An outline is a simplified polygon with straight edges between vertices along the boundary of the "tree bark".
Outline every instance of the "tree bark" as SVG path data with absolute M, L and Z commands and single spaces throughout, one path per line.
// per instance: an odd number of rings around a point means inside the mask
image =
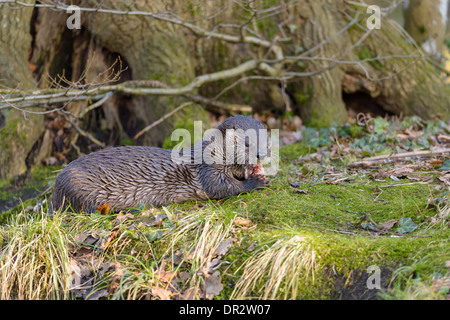
M 32 39 L 30 31 L 33 9 L 12 10 L 4 6 L 0 6 L 1 27 L 0 30 L 0 84 L 11 88 L 32 89 L 35 85 L 28 63 L 28 55 L 31 49 Z M 0 178 L 7 179 L 26 173 L 27 168 L 26 158 L 30 151 L 41 136 L 43 132 L 43 116 L 27 113 L 26 116 L 23 112 L 13 109 L 5 109 L 1 111 L 4 118 L 4 122 L 0 131 Z M 34 1 L 28 0 L 27 3 L 33 3 Z
M 302 85 L 298 88 L 294 88 L 294 97 L 298 98 L 297 102 L 300 106 L 299 111 L 301 117 L 305 123 L 311 126 L 329 126 L 334 123 L 342 124 L 348 120 L 345 104 L 342 98 L 342 80 L 344 76 L 343 70 L 338 67 L 332 67 L 331 69 L 316 75 L 302 79 Z M 306 51 L 323 42 L 329 41 L 328 44 L 323 46 L 313 53 L 314 56 L 327 57 L 333 57 L 340 53 L 345 51 L 351 44 L 347 37 L 337 38 L 333 39 L 334 34 L 339 30 L 345 27 L 345 24 L 337 11 L 324 4 L 323 1 L 308 1 L 299 2 L 296 9 L 300 16 L 299 23 L 299 35 L 297 45 L 303 47 Z M 325 69 L 334 63 L 319 60 L 316 62 L 305 62 L 305 66 L 302 72 L 313 72 L 319 69 Z
M 327 0 L 319 1 L 302 1 L 298 3 L 296 11 L 300 17 L 297 45 L 307 51 L 325 41 L 324 46 L 308 55 L 313 61 L 304 61 L 303 72 L 325 69 L 336 61 L 336 65 L 320 74 L 311 76 L 290 87 L 296 100 L 302 118 L 307 125 L 328 126 L 334 123 L 343 123 L 347 118 L 347 113 L 343 99 L 343 93 L 350 97 L 366 97 L 364 102 L 359 100 L 358 104 L 371 104 L 387 112 L 402 116 L 417 115 L 425 119 L 448 119 L 450 114 L 450 90 L 433 67 L 410 42 L 402 29 L 389 19 L 382 20 L 381 30 L 371 30 L 364 29 L 366 18 L 359 20 L 361 27 L 355 24 L 340 34 L 337 33 L 350 23 L 350 17 L 355 17 L 355 12 L 359 10 L 361 17 L 365 17 L 365 8 L 355 7 L 352 12 L 340 2 L 335 6 L 327 5 Z M 328 58 L 327 62 L 322 61 L 316 57 Z
M 368 38 L 366 44 L 356 51 L 356 55 L 349 59 L 369 59 L 373 57 L 399 57 L 397 58 L 372 60 L 362 63 L 364 69 L 356 65 L 344 65 L 346 75 L 343 82 L 343 91 L 349 94 L 360 92 L 366 93 L 379 105 L 385 110 L 394 114 L 406 116 L 415 115 L 419 116 L 426 120 L 435 119 L 448 119 L 450 114 L 450 87 L 446 85 L 434 68 L 407 39 L 395 23 L 389 20 L 384 20 L 382 30 L 374 30 Z M 355 29 L 352 34 L 353 42 L 357 41 L 363 34 L 362 30 Z
M 405 29 L 427 54 L 431 55 L 438 60 L 440 60 L 447 27 L 447 22 L 448 0 L 411 0 L 405 10 Z
M 173 86 L 179 86 L 190 82 L 195 76 L 191 51 L 182 30 L 178 27 L 169 23 L 134 16 L 122 15 L 112 16 L 93 14 L 86 14 L 85 24 L 89 31 L 102 46 L 112 52 L 117 53 L 127 61 L 132 73 L 132 79 L 141 80 L 158 80 Z M 183 103 L 184 98 L 176 97 L 159 97 L 161 96 L 135 97 L 134 112 L 138 123 L 137 127 L 142 128 L 160 118 Z M 195 114 L 198 119 L 207 120 L 204 112 L 200 106 L 196 105 L 184 109 L 171 118 L 167 119 L 164 126 L 160 126 L 151 130 L 144 135 L 140 143 L 148 145 L 162 145 L 164 139 L 168 136 L 179 121 L 185 122 Z M 155 12 L 160 8 L 165 6 L 164 1 L 154 2 L 140 0 L 135 2 L 123 1 L 113 1 L 103 5 L 104 8 L 123 10 L 137 10 L 151 12 Z M 79 5 L 89 7 L 94 7 L 98 1 L 88 0 L 82 0 Z

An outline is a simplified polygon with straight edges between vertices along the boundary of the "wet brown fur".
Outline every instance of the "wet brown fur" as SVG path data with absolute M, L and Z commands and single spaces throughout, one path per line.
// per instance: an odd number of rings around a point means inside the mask
M 172 161 L 171 150 L 152 147 L 136 146 L 107 148 L 82 157 L 70 163 L 57 177 L 53 194 L 50 211 L 66 208 L 70 204 L 72 210 L 92 213 L 100 206 L 107 204 L 113 209 L 118 210 L 135 207 L 141 204 L 159 207 L 174 202 L 182 202 L 190 200 L 196 200 L 219 199 L 250 191 L 258 187 L 265 187 L 269 185 L 268 181 L 262 175 L 254 175 L 244 179 L 244 172 L 248 169 L 248 165 L 223 165 L 203 163 L 199 164 L 189 163 L 178 164 Z M 264 129 L 263 124 L 253 118 L 242 116 L 236 116 L 225 120 L 217 127 L 224 135 L 226 129 Z

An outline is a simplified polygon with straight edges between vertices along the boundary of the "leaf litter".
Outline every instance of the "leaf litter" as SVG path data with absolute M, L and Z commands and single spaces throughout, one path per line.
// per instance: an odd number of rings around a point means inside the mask
M 303 127 L 297 130 L 301 133 L 301 142 L 307 145 L 311 150 L 308 154 L 301 156 L 292 162 L 299 169 L 288 173 L 288 183 L 292 191 L 302 196 L 311 192 L 310 187 L 319 184 L 325 184 L 344 185 L 349 182 L 365 183 L 369 180 L 378 183 L 374 190 L 375 200 L 382 194 L 384 188 L 390 188 L 398 186 L 419 184 L 432 186 L 434 190 L 441 190 L 442 197 L 438 197 L 443 203 L 442 207 L 449 204 L 448 191 L 450 184 L 450 125 L 442 121 L 434 122 L 428 122 L 416 117 L 407 117 L 373 118 L 369 115 L 359 115 L 355 121 L 345 125 L 319 129 L 307 128 Z M 410 218 L 404 218 L 399 221 L 391 220 L 376 224 L 367 219 L 359 221 L 358 227 L 372 232 L 399 235 L 404 235 L 417 230 L 419 226 Z M 429 221 L 433 222 L 442 221 L 442 218 L 429 217 Z M 389 232 L 397 225 L 397 232 Z M 336 201 L 337 197 L 330 194 Z
M 112 222 L 113 227 L 111 230 L 97 229 L 75 235 L 73 243 L 69 246 L 70 259 L 71 287 L 73 296 L 78 299 L 94 300 L 103 299 L 113 296 L 118 288 L 122 277 L 127 271 L 125 266 L 109 258 L 106 252 L 113 242 L 124 234 L 126 239 L 131 231 L 149 229 L 162 231 L 163 224 L 173 227 L 169 222 L 167 215 L 158 212 L 149 214 L 144 210 L 141 215 L 135 216 L 129 213 L 119 213 Z M 233 238 L 216 239 L 216 244 L 212 249 L 203 247 L 205 243 L 200 242 L 195 246 L 190 248 L 177 250 L 174 254 L 161 260 L 158 267 L 153 271 L 154 282 L 146 298 L 165 300 L 172 299 L 186 300 L 199 299 L 212 299 L 223 290 L 222 278 L 218 269 L 224 264 L 228 264 L 223 258 L 237 239 Z M 253 226 L 250 220 L 243 219 L 235 219 L 229 224 L 241 227 Z M 101 281 L 108 281 L 109 285 L 98 286 Z M 151 240 L 145 233 L 141 232 L 147 240 Z M 162 232 L 163 236 L 152 241 L 160 239 L 169 232 Z M 193 277 L 198 279 L 196 283 L 192 283 Z M 228 231 L 221 230 L 224 235 Z

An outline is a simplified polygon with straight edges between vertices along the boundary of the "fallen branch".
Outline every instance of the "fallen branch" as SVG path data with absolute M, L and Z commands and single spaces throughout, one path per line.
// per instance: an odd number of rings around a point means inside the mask
M 410 152 L 377 156 L 364 159 L 361 161 L 354 162 L 348 165 L 351 167 L 365 167 L 383 164 L 386 163 L 390 163 L 398 161 L 404 161 L 412 159 L 421 158 L 431 157 L 436 156 L 441 156 L 446 154 L 450 154 L 450 148 L 446 148 L 444 149 L 433 150 L 427 151 L 422 151 Z
M 112 92 L 139 95 L 157 95 L 172 96 L 189 94 L 201 86 L 206 83 L 232 78 L 241 75 L 246 72 L 260 68 L 267 72 L 273 68 L 258 60 L 250 60 L 240 65 L 230 69 L 203 75 L 194 78 L 192 82 L 183 87 L 175 88 L 170 87 L 160 88 L 136 87 L 135 82 L 124 82 L 119 84 L 98 86 L 84 89 L 51 89 L 29 92 L 11 92 L 0 90 L 0 94 L 19 94 L 23 96 L 11 98 L 2 97 L 0 105 L 0 109 L 6 108 L 10 108 L 12 104 L 17 104 L 23 107 L 30 107 L 38 105 L 58 103 L 79 100 L 85 100 L 90 96 L 95 96 L 99 99 L 103 99 L 108 94 Z

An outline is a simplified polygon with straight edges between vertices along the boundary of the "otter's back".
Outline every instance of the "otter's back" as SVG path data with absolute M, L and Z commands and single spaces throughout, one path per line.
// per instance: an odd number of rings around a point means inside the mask
M 183 165 L 178 165 L 171 160 L 171 151 L 159 148 L 134 146 L 132 147 L 125 147 L 107 148 L 82 157 L 70 163 L 57 177 L 52 203 L 54 210 L 70 204 L 74 210 L 81 210 L 88 213 L 95 211 L 97 207 L 106 204 L 117 209 L 123 209 L 137 206 L 141 203 L 151 203 L 156 206 L 162 205 L 175 200 L 170 198 L 171 193 L 168 186 L 172 185 L 176 188 L 188 188 L 192 184 L 195 189 L 195 170 L 187 170 Z

